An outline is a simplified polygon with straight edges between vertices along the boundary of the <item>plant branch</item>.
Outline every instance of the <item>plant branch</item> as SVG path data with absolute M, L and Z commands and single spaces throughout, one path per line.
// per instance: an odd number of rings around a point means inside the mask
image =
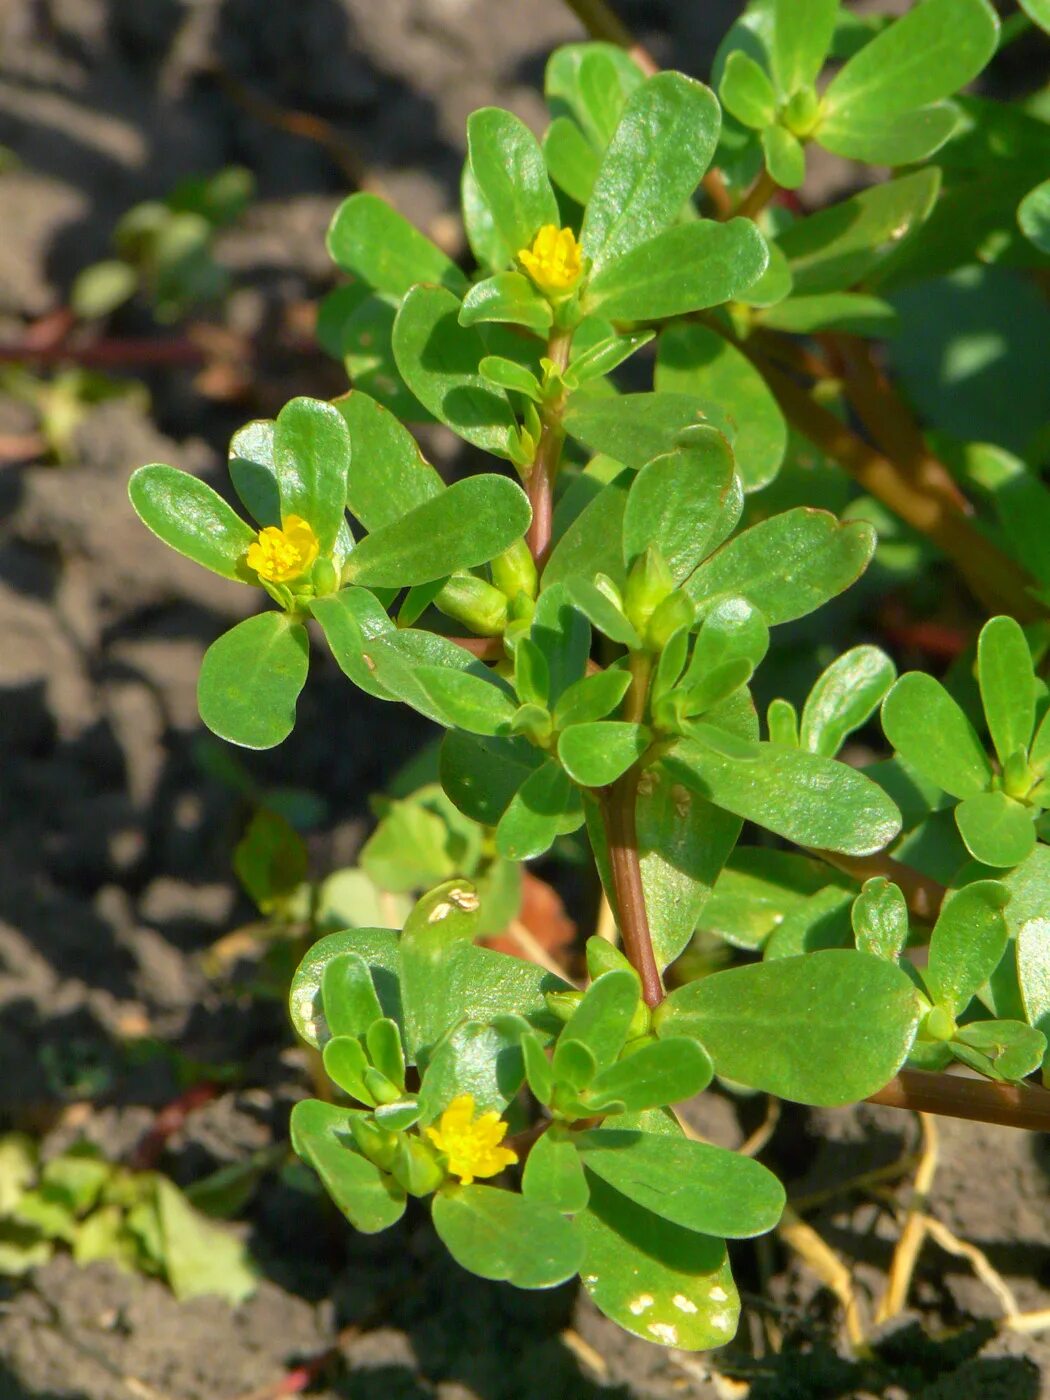
M 532 508 L 532 518 L 526 538 L 531 553 L 541 572 L 551 545 L 554 485 L 557 477 L 565 435 L 562 419 L 568 394 L 564 392 L 544 405 L 541 412 L 542 428 L 534 459 L 526 481 L 526 488 Z M 572 338 L 572 330 L 553 330 L 548 341 L 548 356 L 558 370 L 564 370 L 568 364 Z
M 613 885 L 613 899 L 625 954 L 641 980 L 643 999 L 650 1008 L 663 1001 L 664 991 L 652 944 L 641 874 L 637 835 L 636 812 L 642 766 L 640 762 L 635 764 L 615 782 L 600 791 L 598 795 L 606 838 Z M 637 723 L 644 717 L 652 665 L 651 657 L 644 653 L 635 653 L 631 659 L 632 682 L 625 701 L 623 719 Z
M 989 1080 L 973 1079 L 954 1074 L 905 1069 L 867 1101 L 892 1107 L 1036 1131 L 1050 1131 L 1050 1091 L 1030 1084 L 1011 1084 Z
M 905 897 L 910 913 L 924 922 L 934 922 L 947 892 L 944 885 L 883 852 L 864 857 L 854 857 L 818 848 L 806 848 L 809 853 L 861 883 L 876 876 L 884 876 L 898 885 Z
M 919 477 L 873 447 L 812 398 L 808 392 L 745 345 L 742 347 L 760 370 L 790 423 L 827 455 L 844 467 L 866 491 L 873 495 L 909 525 L 925 535 L 951 559 L 977 599 L 992 611 L 1007 611 L 1023 623 L 1045 617 L 1044 607 L 1032 595 L 1030 577 L 979 530 L 972 520 L 960 510 L 954 495 L 927 476 Z
M 742 217 L 755 218 L 775 196 L 780 188 L 764 168 L 751 187 L 742 198 L 738 206 L 732 211 L 735 216 Z

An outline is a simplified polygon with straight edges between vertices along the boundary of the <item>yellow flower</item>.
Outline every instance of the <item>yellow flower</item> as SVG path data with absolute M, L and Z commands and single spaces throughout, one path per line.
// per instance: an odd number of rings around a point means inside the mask
M 539 289 L 548 293 L 564 293 L 576 285 L 582 273 L 581 249 L 571 228 L 566 227 L 559 231 L 554 224 L 542 226 L 537 234 L 530 249 L 520 249 L 518 259 Z
M 319 550 L 318 540 L 310 524 L 298 515 L 290 515 L 284 521 L 282 527 L 269 526 L 259 531 L 257 539 L 246 551 L 246 564 L 264 580 L 273 583 L 285 583 L 297 579 L 309 569 L 317 558 Z
M 495 1111 L 488 1111 L 475 1118 L 475 1102 L 472 1095 L 464 1094 L 453 1099 L 440 1116 L 437 1127 L 427 1127 L 426 1134 L 447 1160 L 448 1170 L 468 1185 L 477 1177 L 494 1177 L 506 1167 L 518 1161 L 516 1152 L 500 1145 L 507 1131 L 507 1125 Z

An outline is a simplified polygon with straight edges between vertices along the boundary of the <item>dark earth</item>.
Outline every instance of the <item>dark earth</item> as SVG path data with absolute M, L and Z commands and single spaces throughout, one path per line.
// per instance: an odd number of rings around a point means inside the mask
M 231 875 L 231 853 L 251 810 L 202 734 L 193 691 L 204 647 L 255 599 L 172 554 L 143 530 L 127 506 L 126 478 L 142 461 L 172 461 L 219 485 L 230 432 L 299 392 L 330 396 L 346 385 L 310 342 L 310 307 L 334 281 L 322 241 L 333 208 L 356 182 L 378 189 L 454 254 L 462 250 L 454 206 L 466 115 L 493 100 L 540 124 L 542 69 L 549 48 L 583 33 L 559 0 L 269 0 L 0 0 L 0 139 L 19 159 L 0 179 L 0 345 L 17 345 L 32 324 L 62 309 L 77 270 L 105 255 L 115 219 L 138 200 L 163 196 L 182 177 L 242 162 L 256 173 L 259 198 L 219 245 L 235 289 L 213 320 L 229 351 L 202 369 L 118 365 L 149 388 L 149 401 L 121 398 L 88 411 L 61 466 L 40 456 L 33 412 L 0 392 L 0 1126 L 43 1134 L 47 1153 L 85 1136 L 115 1159 L 134 1157 L 160 1110 L 211 1069 L 221 1087 L 162 1143 L 156 1164 L 182 1184 L 285 1139 L 289 1105 L 308 1090 L 308 1076 L 278 998 L 246 997 L 235 979 L 206 976 L 201 953 L 254 914 Z M 239 1223 L 263 1275 L 257 1294 L 237 1309 L 211 1298 L 178 1304 L 163 1283 L 60 1255 L 20 1283 L 0 1284 L 0 1400 L 234 1400 L 298 1393 L 296 1367 L 331 1351 L 308 1393 L 359 1400 L 648 1400 L 870 1396 L 1010 1400 L 1050 1395 L 1050 1347 L 1040 1334 L 997 1329 L 1004 1303 L 963 1258 L 927 1241 L 906 1313 L 870 1335 L 871 1353 L 858 1361 L 843 1343 L 839 1306 L 804 1259 L 778 1239 L 733 1249 L 746 1311 L 736 1343 L 703 1357 L 667 1351 L 624 1336 L 571 1287 L 531 1295 L 472 1279 L 447 1260 L 420 1210 L 381 1238 L 358 1237 L 291 1173 L 266 1175 Z M 862 1314 L 872 1316 L 908 1200 L 909 1173 L 844 1191 L 844 1184 L 915 1151 L 920 1133 L 912 1115 L 867 1107 L 822 1112 L 785 1109 L 763 1154 L 797 1199 L 832 1190 L 805 1218 L 853 1269 Z M 352 691 L 318 650 L 295 734 L 280 750 L 242 760 L 255 790 L 290 784 L 323 798 L 326 815 L 309 840 L 315 874 L 350 863 L 369 826 L 367 799 L 426 736 L 423 725 Z M 1045 1143 L 1026 1133 L 944 1120 L 930 1212 L 1004 1277 L 1022 1311 L 1050 1308 L 1050 1201 Z M 662 61 L 702 75 L 734 5 L 637 1 L 620 10 Z M 763 1106 L 709 1095 L 692 1116 L 705 1135 L 734 1147 L 762 1120 Z M 113 337 L 157 335 L 145 310 L 129 307 L 113 320 Z M 324 141 L 288 130 L 288 111 L 324 119 Z M 453 441 L 438 431 L 426 443 L 441 467 L 456 470 Z M 178 1053 L 132 1053 L 161 1041 Z

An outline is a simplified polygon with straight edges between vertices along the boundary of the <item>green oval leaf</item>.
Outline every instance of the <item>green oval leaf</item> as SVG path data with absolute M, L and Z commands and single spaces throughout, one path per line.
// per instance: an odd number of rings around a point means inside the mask
M 331 552 L 344 517 L 351 446 L 347 425 L 339 411 L 330 404 L 301 396 L 286 404 L 275 421 L 273 443 L 274 461 L 283 517 L 298 515 L 314 528 L 322 555 Z
M 353 551 L 343 572 L 350 581 L 370 587 L 398 587 L 431 582 L 461 569 L 468 569 L 486 563 L 523 536 L 532 517 L 527 497 L 515 482 L 492 473 L 462 480 L 368 535 Z
M 910 978 L 892 963 L 859 951 L 835 948 L 716 972 L 671 993 L 657 1013 L 659 1034 L 687 1034 L 700 1040 L 712 1057 L 718 1075 L 800 1103 L 835 1106 L 861 1100 L 878 1090 L 896 1073 L 910 1050 L 920 1016 L 920 1003 Z
M 607 720 L 570 726 L 561 733 L 558 742 L 558 757 L 571 778 L 585 787 L 600 787 L 612 783 L 643 755 L 651 739 L 651 731 L 643 724 Z
M 346 504 L 353 515 L 370 532 L 399 519 L 416 507 L 441 494 L 445 487 L 440 475 L 423 457 L 415 440 L 394 415 L 366 394 L 356 389 L 334 401 L 333 406 L 342 414 L 349 430 L 352 453 L 346 487 Z
M 684 586 L 694 602 L 704 607 L 723 595 L 743 596 L 761 612 L 770 626 L 790 621 L 813 611 L 854 583 L 867 566 L 876 545 L 873 528 L 864 521 L 840 522 L 828 512 L 800 507 L 759 522 L 732 539 L 696 570 Z
M 1027 752 L 1035 728 L 1036 682 L 1029 645 L 1020 624 L 1013 617 L 999 616 L 987 622 L 979 635 L 977 653 L 977 674 L 986 721 L 1001 765 L 1019 750 Z
M 677 225 L 636 246 L 609 263 L 589 281 L 582 301 L 586 310 L 616 321 L 657 319 L 709 308 L 737 298 L 759 279 L 768 265 L 769 255 L 764 238 L 751 219 L 737 218 L 724 222 L 703 220 Z
M 690 738 L 677 741 L 663 759 L 671 774 L 710 802 L 799 844 L 856 855 L 870 854 L 885 847 L 901 830 L 900 811 L 884 791 L 862 773 L 839 761 L 767 743 L 751 743 L 733 738 L 709 724 L 695 724 L 690 727 Z
M 510 112 L 494 107 L 487 107 L 473 112 L 467 122 L 469 162 L 479 189 L 490 211 L 500 237 L 513 253 L 529 247 L 541 226 L 560 223 L 558 208 L 539 144 L 527 126 Z
M 825 121 L 844 113 L 883 119 L 938 101 L 968 84 L 983 68 L 996 50 L 999 28 L 997 15 L 987 0 L 924 0 L 861 48 L 834 77 L 824 96 Z
M 936 679 L 923 672 L 909 672 L 898 680 L 883 702 L 881 716 L 883 729 L 897 753 L 923 776 L 954 797 L 962 799 L 976 795 L 989 787 L 993 771 L 978 736 L 961 708 Z
M 377 1233 L 396 1223 L 405 1211 L 406 1195 L 396 1182 L 356 1150 L 347 1125 L 354 1111 L 315 1100 L 305 1100 L 293 1105 L 291 1117 L 291 1136 L 295 1152 L 317 1172 L 332 1199 L 354 1227 L 364 1233 Z
M 225 578 L 244 583 L 258 584 L 257 576 L 244 564 L 244 555 L 257 535 L 211 487 L 190 474 L 164 464 L 152 464 L 138 468 L 129 480 L 129 495 L 135 511 L 150 530 L 173 549 Z
M 955 810 L 956 823 L 965 846 L 975 860 L 993 867 L 1006 868 L 1018 865 L 1030 855 L 1036 844 L 1035 811 L 1000 791 L 976 794 L 962 801 Z
M 579 1133 L 577 1143 L 585 1169 L 643 1208 L 683 1228 L 718 1237 L 748 1238 L 776 1227 L 786 1202 L 783 1187 L 772 1173 L 755 1160 L 713 1145 L 659 1133 L 649 1133 L 628 1129 L 602 1128 Z
M 958 1016 L 999 964 L 1008 939 L 1008 930 L 1003 911 L 1010 898 L 1009 890 L 997 880 L 980 880 L 950 893 L 945 900 L 931 935 L 925 981 L 934 1000 Z
M 309 640 L 305 627 L 282 612 L 268 611 L 243 621 L 217 639 L 205 652 L 198 681 L 197 697 L 201 718 L 212 732 L 234 744 L 253 749 L 271 748 L 284 740 L 294 727 L 296 703 L 306 681 L 309 661 Z
M 800 746 L 808 751 L 830 757 L 835 756 L 849 735 L 864 725 L 877 709 L 896 679 L 896 669 L 891 659 L 876 646 L 860 645 L 842 654 L 824 670 L 813 687 L 804 705 L 800 725 Z
M 477 329 L 459 324 L 460 301 L 451 293 L 438 287 L 416 286 L 406 295 L 394 323 L 392 342 L 398 369 L 409 388 L 428 411 L 460 436 L 484 450 L 509 458 L 509 444 L 517 423 L 506 394 L 485 382 L 477 368 L 488 351 Z
M 472 1185 L 442 1190 L 433 1199 L 434 1228 L 458 1264 L 481 1277 L 511 1283 L 523 1289 L 549 1288 L 566 1281 L 578 1271 L 583 1255 L 583 1245 L 569 1220 L 550 1204 L 490 1186 Z
M 720 109 L 712 92 L 702 84 L 676 73 L 661 73 L 645 81 L 631 94 L 601 164 L 585 214 L 581 235 L 584 254 L 591 259 L 594 273 L 673 224 L 711 162 L 720 130 Z
M 776 477 L 787 448 L 787 427 L 779 406 L 762 377 L 745 356 L 714 329 L 697 324 L 679 324 L 668 327 L 660 337 L 654 383 L 658 391 L 684 394 L 697 399 L 710 411 L 728 416 L 734 428 L 733 455 L 745 491 L 756 491 Z
M 578 1215 L 575 1222 L 586 1252 L 581 1270 L 583 1283 L 598 1308 L 621 1327 L 648 1342 L 697 1351 L 720 1346 L 733 1337 L 739 1313 L 739 1300 L 723 1241 L 675 1225 L 642 1208 L 595 1176 L 591 1178 L 589 1207 Z
M 727 522 L 733 518 L 739 498 L 739 485 L 735 474 L 733 455 L 724 437 L 713 428 L 692 430 L 688 446 L 654 459 L 641 469 L 631 486 L 624 513 L 623 532 L 624 563 L 628 566 L 651 545 L 657 546 L 677 585 L 683 582 L 725 537 Z
M 327 246 L 330 255 L 342 269 L 359 277 L 377 291 L 401 298 L 414 284 L 423 282 L 438 284 L 460 294 L 468 285 L 467 278 L 451 259 L 384 200 L 373 194 L 362 192 L 350 196 L 337 209 L 328 231 Z

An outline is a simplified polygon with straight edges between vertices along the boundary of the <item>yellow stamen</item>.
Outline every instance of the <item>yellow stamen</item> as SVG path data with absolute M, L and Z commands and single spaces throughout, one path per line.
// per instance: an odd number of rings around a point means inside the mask
M 448 1172 L 460 1178 L 463 1184 L 470 1185 L 476 1177 L 494 1177 L 506 1167 L 518 1161 L 516 1152 L 500 1145 L 509 1127 L 495 1111 L 484 1112 L 475 1118 L 475 1102 L 472 1095 L 464 1094 L 453 1099 L 440 1116 L 437 1126 L 426 1128 L 426 1134 L 446 1159 Z
M 310 524 L 298 515 L 290 515 L 283 522 L 282 527 L 269 526 L 259 531 L 257 539 L 247 550 L 246 563 L 263 581 L 280 584 L 297 579 L 309 569 L 317 558 L 319 550 L 318 540 Z
M 582 273 L 581 249 L 571 228 L 558 228 L 553 224 L 543 226 L 537 234 L 530 249 L 522 249 L 517 253 L 518 260 L 540 290 L 549 293 L 565 293 L 575 286 Z

